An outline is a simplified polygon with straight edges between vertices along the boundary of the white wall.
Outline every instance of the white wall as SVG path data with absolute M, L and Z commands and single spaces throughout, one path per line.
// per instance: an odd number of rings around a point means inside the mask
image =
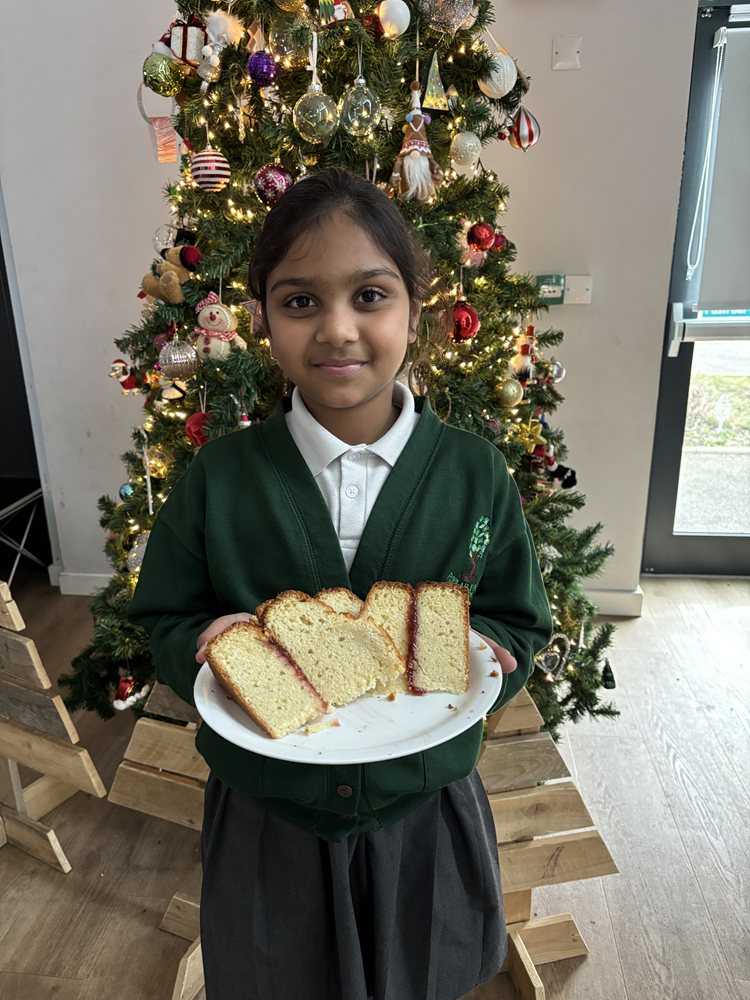
M 534 80 L 527 104 L 544 129 L 540 143 L 526 154 L 498 142 L 484 159 L 512 189 L 505 231 L 519 246 L 518 269 L 534 273 L 593 273 L 594 303 L 585 307 L 554 307 L 551 320 L 566 331 L 566 343 L 557 353 L 569 370 L 562 387 L 568 399 L 558 414 L 588 504 L 576 523 L 602 522 L 618 553 L 597 585 L 604 610 L 635 610 L 660 356 L 679 185 L 695 18 L 695 4 L 670 0 L 497 0 L 498 22 L 493 32 Z M 17 36 L 34 40 L 31 45 L 6 45 L 0 68 L 0 174 L 12 244 L 4 249 L 15 267 L 35 386 L 67 592 L 86 592 L 109 574 L 95 502 L 101 493 L 116 491 L 124 477 L 120 456 L 140 415 L 141 399 L 122 397 L 107 373 L 116 353 L 112 341 L 139 319 L 138 285 L 152 258 L 151 235 L 167 219 L 160 189 L 177 168 L 157 163 L 134 99 L 142 61 L 171 20 L 175 5 L 164 0 L 130 0 L 125 21 L 113 19 L 107 4 L 80 0 L 62 10 L 48 2 L 23 7 Z M 562 34 L 583 34 L 583 70 L 551 72 L 552 37 Z M 168 103 L 149 93 L 150 110 Z
M 553 353 L 568 369 L 560 388 L 567 399 L 553 419 L 564 431 L 571 465 L 588 502 L 572 523 L 578 526 L 603 521 L 603 538 L 612 541 L 617 549 L 603 576 L 590 584 L 596 601 L 609 613 L 640 613 L 638 585 L 661 354 L 679 190 L 696 18 L 696 3 L 673 0 L 496 0 L 497 22 L 491 32 L 533 80 L 525 104 L 541 124 L 541 141 L 525 154 L 504 143 L 494 144 L 482 162 L 511 187 L 504 232 L 518 247 L 517 271 L 524 273 L 593 274 L 593 304 L 557 306 L 538 325 L 542 329 L 551 323 L 565 331 L 565 343 Z M 551 71 L 552 38 L 563 35 L 583 35 L 581 71 Z
M 106 581 L 112 571 L 102 552 L 103 536 L 95 501 L 103 492 L 115 493 L 125 476 L 118 456 L 129 447 L 131 428 L 140 421 L 142 398 L 124 398 L 107 372 L 117 353 L 112 341 L 138 320 L 142 302 L 135 296 L 154 255 L 150 238 L 168 214 L 161 198 L 161 187 L 176 172 L 175 165 L 159 165 L 135 100 L 142 61 L 173 18 L 174 4 L 163 0 L 130 0 L 126 10 L 92 0 L 81 0 L 61 7 L 48 1 L 15 7 L 15 43 L 5 46 L 0 66 L 0 180 L 8 219 L 3 238 L 9 269 L 15 269 L 20 302 L 14 301 L 20 337 L 28 340 L 26 381 L 35 385 L 49 484 L 48 516 L 54 514 L 61 553 L 63 591 L 84 593 Z M 149 93 L 148 111 L 169 114 L 169 102 Z

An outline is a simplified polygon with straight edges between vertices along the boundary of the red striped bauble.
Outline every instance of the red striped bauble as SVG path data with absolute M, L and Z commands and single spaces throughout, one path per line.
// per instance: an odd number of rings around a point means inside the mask
M 198 186 L 207 191 L 220 191 L 229 183 L 231 171 L 229 163 L 225 156 L 209 146 L 207 149 L 194 155 L 191 162 L 191 174 Z
M 541 131 L 538 121 L 524 107 L 520 105 L 513 117 L 513 124 L 508 137 L 508 141 L 513 147 L 527 150 L 539 140 Z

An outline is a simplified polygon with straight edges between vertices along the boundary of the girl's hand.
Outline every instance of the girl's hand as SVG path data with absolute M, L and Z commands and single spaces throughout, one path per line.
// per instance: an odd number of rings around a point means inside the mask
M 201 633 L 197 640 L 197 644 L 198 650 L 195 657 L 197 663 L 202 664 L 206 661 L 205 651 L 207 643 L 213 638 L 232 624 L 239 621 L 249 621 L 252 616 L 248 613 L 238 613 L 236 614 L 223 616 L 213 621 L 210 626 Z
M 517 663 L 516 659 L 511 655 L 509 651 L 502 647 L 496 642 L 488 637 L 483 635 L 472 629 L 471 631 L 490 647 L 500 666 L 500 669 L 503 674 L 512 672 L 516 669 Z

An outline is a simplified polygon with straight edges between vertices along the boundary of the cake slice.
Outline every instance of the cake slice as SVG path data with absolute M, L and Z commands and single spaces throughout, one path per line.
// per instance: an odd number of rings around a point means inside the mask
M 327 704 L 283 648 L 276 644 L 257 624 L 242 621 L 234 623 L 208 643 L 205 656 L 214 676 L 231 698 L 262 728 L 274 738 L 280 738 L 294 731 L 304 724 L 321 717 L 329 709 Z
M 287 591 L 259 608 L 256 613 L 264 629 L 288 652 L 323 699 L 336 705 L 343 705 L 374 688 L 379 681 L 386 685 L 405 672 L 405 665 L 388 633 L 368 618 L 355 618 L 347 613 L 338 613 L 324 602 L 297 591 Z
M 413 616 L 412 604 L 414 595 L 413 588 L 408 584 L 381 581 L 374 584 L 368 593 L 362 613 L 362 617 L 369 617 L 389 634 L 404 662 L 408 664 L 410 641 L 409 623 Z M 377 693 L 403 693 L 409 690 L 407 672 L 386 683 L 380 682 L 375 689 Z
M 363 607 L 363 602 L 352 592 L 344 588 L 333 588 L 320 591 L 314 598 L 322 601 L 338 613 L 347 613 L 355 617 L 359 614 Z
M 415 693 L 432 691 L 465 692 L 469 684 L 469 594 L 466 588 L 451 582 L 428 582 L 418 584 L 415 590 L 416 624 L 407 661 L 407 677 L 410 689 Z

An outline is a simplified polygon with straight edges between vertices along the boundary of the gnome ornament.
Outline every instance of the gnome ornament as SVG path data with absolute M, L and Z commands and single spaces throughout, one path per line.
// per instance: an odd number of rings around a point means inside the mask
M 422 113 L 419 93 L 420 87 L 417 81 L 411 83 L 412 97 L 412 109 L 406 116 L 407 123 L 404 127 L 404 140 L 389 182 L 391 187 L 398 190 L 400 196 L 405 202 L 414 198 L 421 203 L 427 202 L 435 193 L 435 188 L 443 183 L 443 171 L 433 157 L 427 139 L 425 126 L 431 122 L 430 116 Z
M 535 379 L 535 364 L 537 360 L 535 343 L 534 326 L 528 325 L 520 336 L 517 345 L 517 352 L 510 362 L 512 373 L 525 390 L 527 383 Z
M 245 350 L 248 344 L 236 334 L 238 322 L 234 313 L 220 301 L 219 296 L 214 292 L 210 292 L 206 299 L 200 301 L 196 307 L 198 318 L 194 333 L 194 346 L 199 358 L 209 357 L 218 363 L 228 357 L 233 346 Z

